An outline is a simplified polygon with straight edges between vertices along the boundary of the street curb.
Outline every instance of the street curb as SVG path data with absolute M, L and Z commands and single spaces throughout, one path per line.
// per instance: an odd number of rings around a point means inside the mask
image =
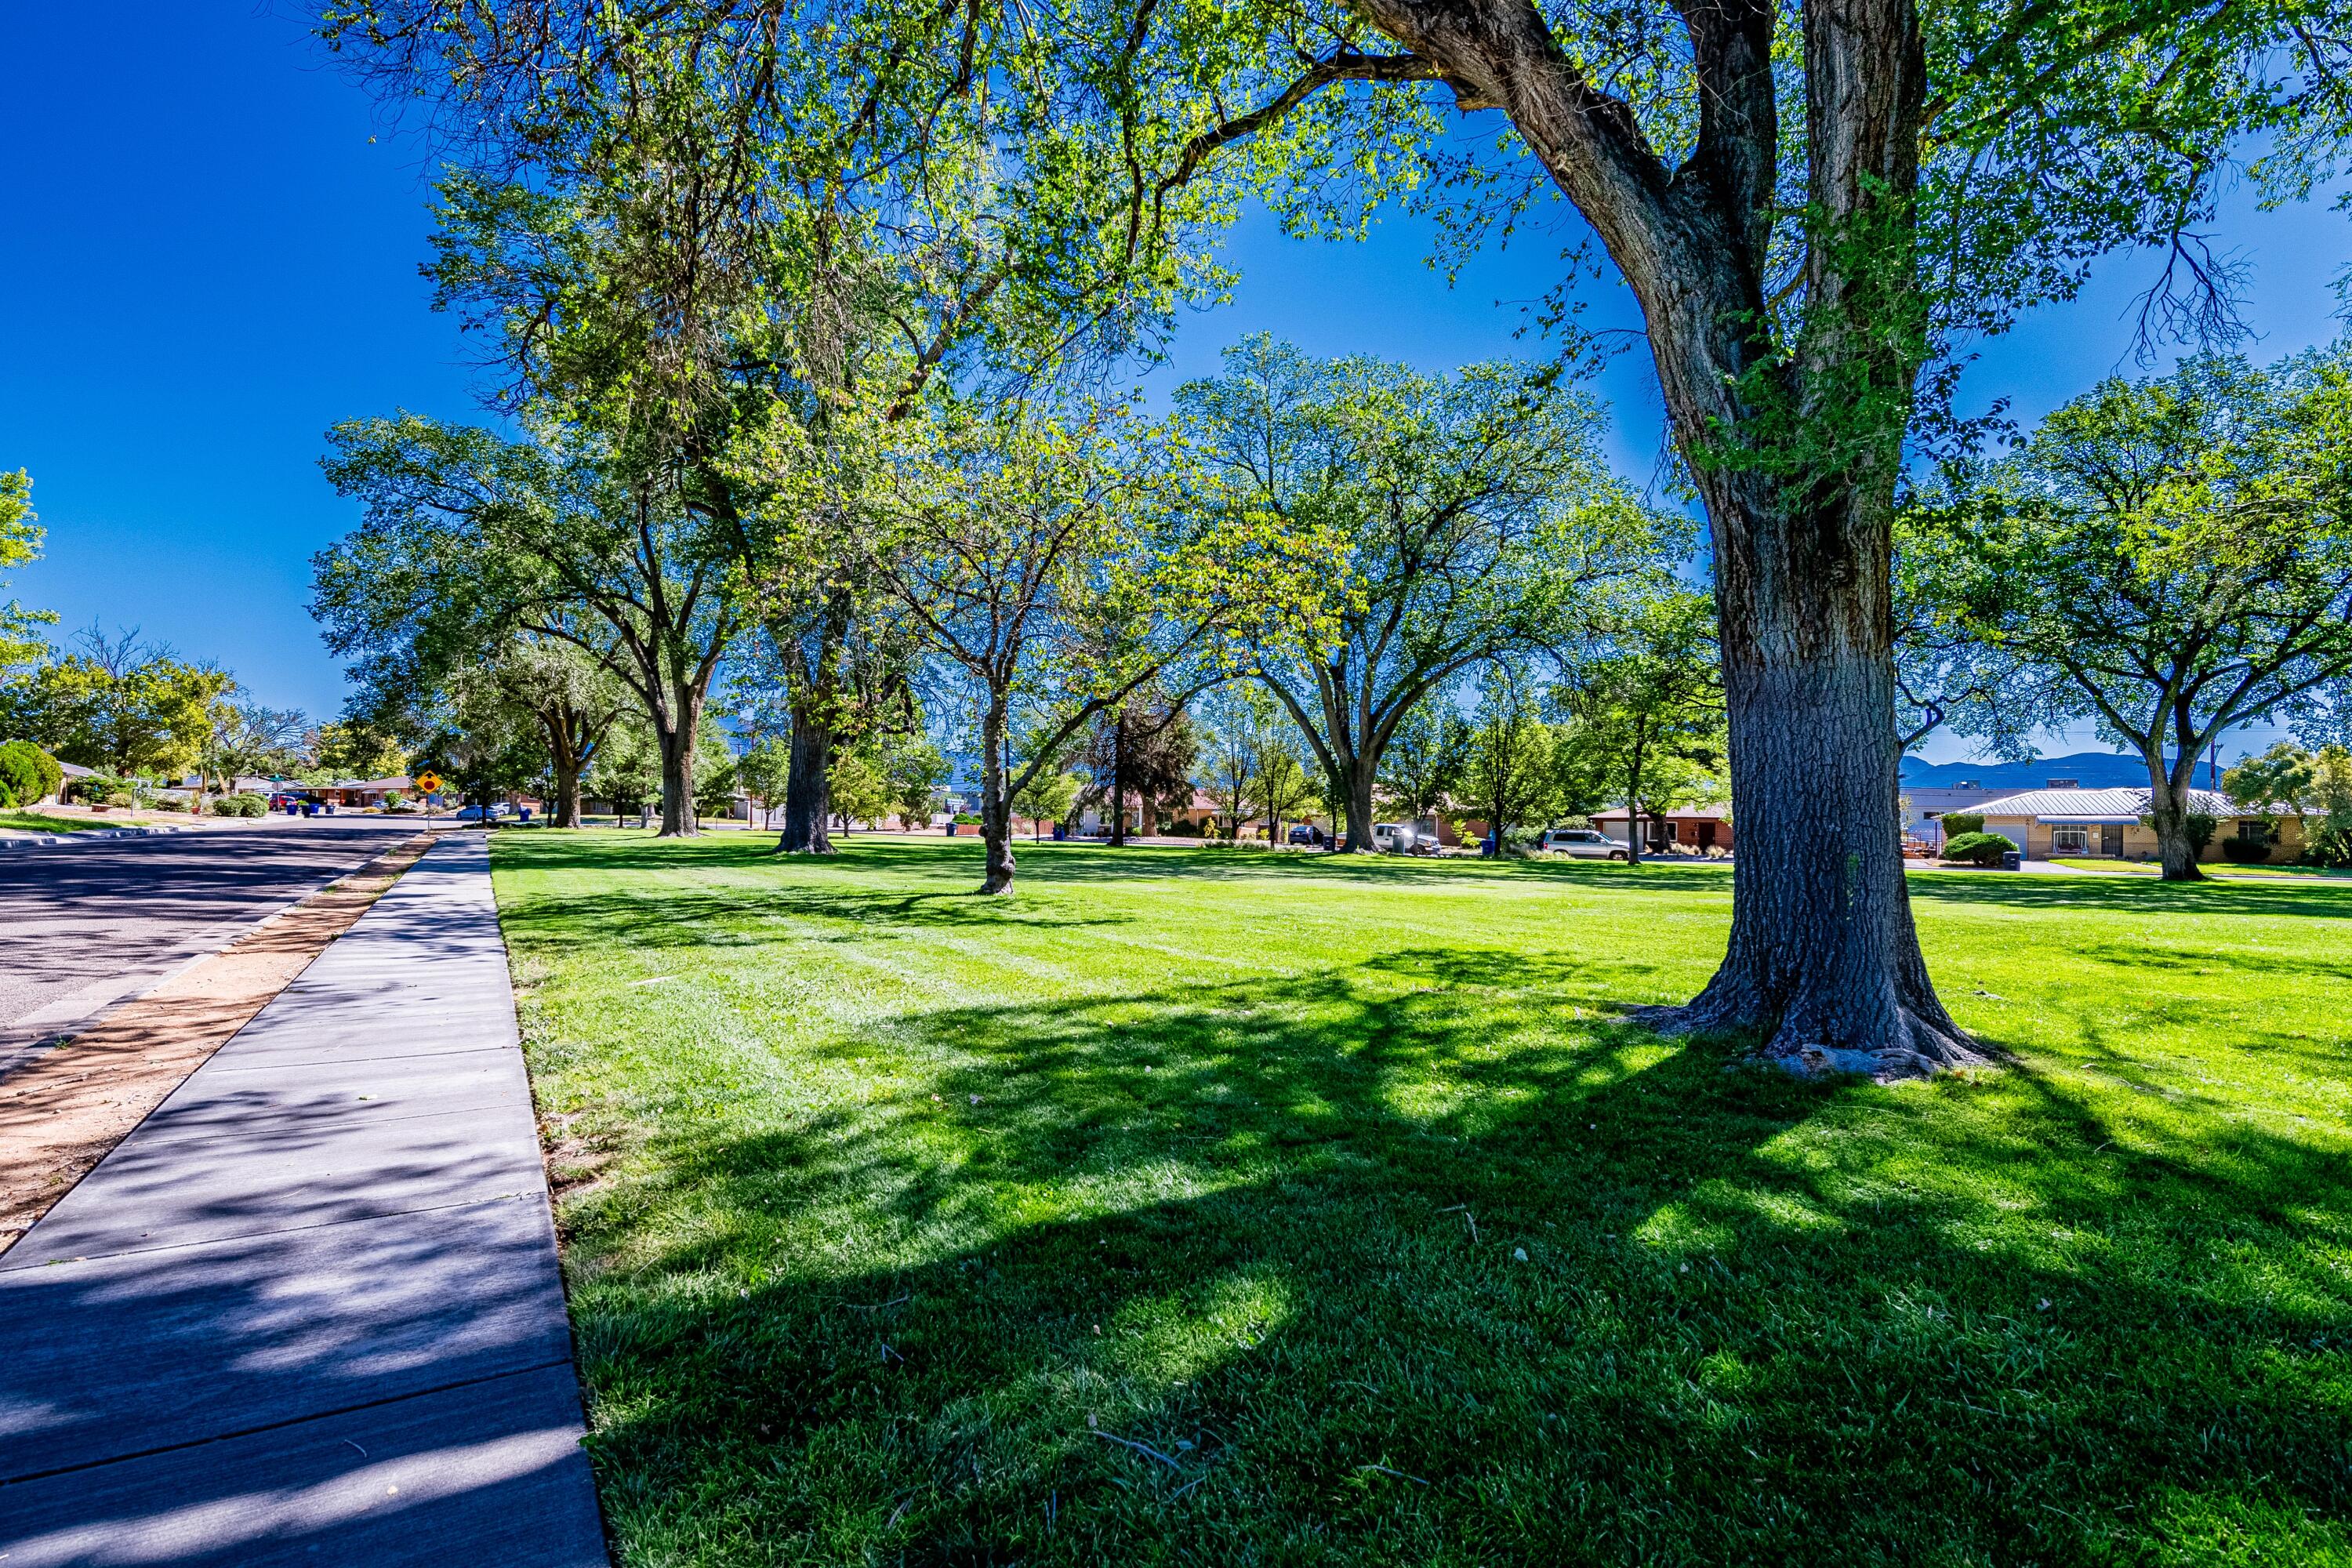
M 150 826 L 97 830 L 70 834 L 34 835 L 0 837 L 0 849 L 47 847 L 82 843 L 182 833 L 191 831 L 189 827 L 178 826 Z

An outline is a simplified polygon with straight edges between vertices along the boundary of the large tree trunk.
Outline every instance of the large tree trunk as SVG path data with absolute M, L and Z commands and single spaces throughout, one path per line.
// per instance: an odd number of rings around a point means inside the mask
M 848 588 L 837 585 L 829 591 L 815 630 L 816 656 L 809 660 L 802 641 L 781 629 L 772 634 L 795 665 L 791 708 L 793 724 L 786 785 L 786 823 L 777 848 L 780 853 L 832 853 L 827 826 L 830 816 L 830 766 L 836 740 L 845 654 L 856 606 Z
M 1125 807 L 1127 713 L 1123 705 L 1114 716 L 1113 726 L 1109 796 L 1111 810 L 1111 829 L 1108 841 L 1113 847 L 1124 847 L 1127 841 L 1127 825 Z
M 1637 732 L 1637 738 L 1630 754 L 1627 781 L 1626 808 L 1628 831 L 1627 861 L 1629 866 L 1638 867 L 1642 862 L 1642 837 L 1639 804 L 1644 760 L 1644 746 Z
M 2187 784 L 2175 782 L 2158 762 L 2151 762 L 2150 817 L 2158 839 L 2162 881 L 2191 881 L 2206 879 L 2198 864 L 2199 850 L 2189 830 L 2188 818 L 2193 797 Z M 2189 776 L 2193 779 L 2193 762 Z
M 784 826 L 777 848 L 779 853 L 827 854 L 833 852 L 827 826 L 830 816 L 829 774 L 834 736 L 831 728 L 818 715 L 824 710 L 814 702 L 796 706 L 789 745 Z
M 986 870 L 981 892 L 987 896 L 1008 892 L 1013 886 L 1015 871 L 1011 832 L 1011 808 L 1003 757 L 1007 719 L 1003 699 L 993 697 L 982 721 L 983 770 L 981 816 Z
M 662 764 L 661 823 L 657 837 L 697 837 L 699 831 L 694 799 L 696 743 L 700 705 L 698 700 L 679 703 L 683 721 L 669 729 L 657 729 L 657 742 Z
M 553 789 L 550 826 L 559 828 L 577 828 L 581 820 L 581 780 L 583 768 L 572 713 L 555 707 L 541 713 L 541 722 L 548 734 Z
M 1375 853 L 1376 849 L 1372 836 L 1376 764 L 1375 760 L 1363 756 L 1349 757 L 1345 807 L 1347 826 L 1347 848 L 1353 853 Z
M 1734 913 L 1727 959 L 1703 994 L 1671 1020 L 1682 1028 L 1754 1032 L 1768 1056 L 1807 1068 L 1913 1071 L 1981 1059 L 1935 995 L 1917 946 L 1901 857 L 1894 692 L 1885 534 L 1868 508 L 1848 504 L 1840 515 L 1748 515 L 1735 528 L 1716 526 L 1733 794 L 1739 805 L 1740 847 L 1734 859 Z
M 560 828 L 577 828 L 582 822 L 582 778 L 579 764 L 568 759 L 556 759 L 553 769 L 554 798 L 551 826 Z

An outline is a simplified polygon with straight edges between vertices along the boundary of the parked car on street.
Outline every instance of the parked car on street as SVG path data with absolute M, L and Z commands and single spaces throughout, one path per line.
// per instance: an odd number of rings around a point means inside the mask
M 1326 842 L 1322 829 L 1313 824 L 1302 823 L 1293 825 L 1287 831 L 1287 843 L 1318 847 Z
M 1434 836 L 1422 833 L 1410 825 L 1392 823 L 1375 823 L 1372 833 L 1375 850 L 1385 853 L 1435 855 L 1439 847 Z
M 1622 861 L 1629 858 L 1627 845 L 1591 828 L 1549 829 L 1544 836 L 1540 847 L 1544 853 L 1564 855 L 1571 858 L 1592 858 Z
M 486 807 L 479 805 L 470 805 L 463 807 L 454 814 L 457 821 L 480 821 L 486 818 L 494 821 L 512 815 L 512 809 L 502 802 Z

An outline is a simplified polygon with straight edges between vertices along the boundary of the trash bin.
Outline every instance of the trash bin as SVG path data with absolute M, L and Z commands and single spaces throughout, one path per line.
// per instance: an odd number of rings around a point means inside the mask
M 2010 871 L 2018 871 L 2021 869 L 2021 852 L 2015 850 L 2002 852 L 2000 864 L 2003 870 Z
M 1056 822 L 1054 826 L 1052 836 L 1055 842 L 1062 842 L 1066 840 L 1068 834 L 1066 824 Z
M 956 836 L 958 825 L 951 820 L 945 825 L 945 834 L 948 837 Z

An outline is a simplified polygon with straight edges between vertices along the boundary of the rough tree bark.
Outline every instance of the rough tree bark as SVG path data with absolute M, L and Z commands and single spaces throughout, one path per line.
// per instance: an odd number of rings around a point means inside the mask
M 982 734 L 983 755 L 981 821 L 985 866 L 982 894 L 995 895 L 1010 891 L 1015 873 L 1011 828 L 1011 797 L 1004 762 L 1005 742 L 1008 727 L 1007 707 L 1001 694 L 993 694 L 982 719 Z
M 787 770 L 785 825 L 776 852 L 824 854 L 834 852 L 827 827 L 830 817 L 830 767 L 835 747 L 846 641 L 856 609 L 851 592 L 845 585 L 836 584 L 827 593 L 814 635 L 818 649 L 813 660 L 805 656 L 799 638 L 779 630 L 775 635 L 793 663 L 792 728 Z
M 574 706 L 567 700 L 548 700 L 533 710 L 548 739 L 554 796 L 550 826 L 559 828 L 576 828 L 582 824 L 582 779 L 611 722 L 609 711 L 602 716 Z
M 583 769 L 569 723 L 547 713 L 541 716 L 549 737 L 554 798 L 551 826 L 559 828 L 576 828 L 581 825 L 581 779 Z
M 775 852 L 826 854 L 834 852 L 827 826 L 830 816 L 829 773 L 834 736 L 814 703 L 795 706 L 788 751 L 784 826 Z
M 661 822 L 657 837 L 698 837 L 699 829 L 694 797 L 697 738 L 706 694 L 698 689 L 682 686 L 672 692 L 672 704 L 667 713 L 653 715 L 656 743 L 662 764 Z
M 1809 0 L 1803 10 L 1808 193 L 1815 232 L 1802 265 L 1805 329 L 1790 363 L 1779 359 L 1765 289 L 1779 141 L 1770 0 L 1683 6 L 1701 115 L 1692 153 L 1675 169 L 1657 156 L 1627 108 L 1596 89 L 1553 41 L 1538 9 L 1515 0 L 1360 0 L 1360 10 L 1475 106 L 1500 106 L 1561 189 L 1592 225 L 1640 301 L 1675 439 L 1689 457 L 1711 529 L 1741 847 L 1735 858 L 1733 925 L 1725 963 L 1700 997 L 1654 1019 L 1669 1028 L 1749 1032 L 1790 1065 L 1918 1071 L 1980 1058 L 1937 999 L 1918 949 L 1899 856 L 1890 576 L 1893 495 L 1916 357 L 1906 322 L 1919 310 L 1910 247 L 1927 71 L 1912 0 Z M 1785 458 L 1818 430 L 1839 458 L 1790 466 Z
M 2191 881 L 2206 879 L 2198 864 L 2199 850 L 2189 830 L 2196 752 L 2188 752 L 2182 767 L 2168 770 L 2159 756 L 2147 759 L 2151 769 L 2150 820 L 2158 836 L 2162 881 Z
M 1108 842 L 1112 847 L 1125 847 L 1127 840 L 1127 822 L 1125 809 L 1127 715 L 1123 705 L 1114 716 L 1113 726 L 1110 778 L 1111 828 Z
M 1637 720 L 1634 738 L 1628 755 L 1626 804 L 1628 831 L 1627 865 L 1638 867 L 1642 862 L 1642 837 L 1639 803 L 1645 760 L 1646 723 Z

